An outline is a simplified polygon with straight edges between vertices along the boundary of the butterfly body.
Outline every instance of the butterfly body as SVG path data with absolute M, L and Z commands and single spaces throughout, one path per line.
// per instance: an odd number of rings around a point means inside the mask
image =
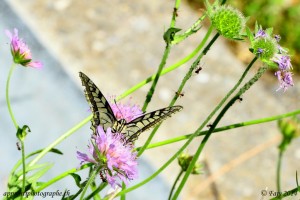
M 102 126 L 105 131 L 110 127 L 112 132 L 116 132 L 124 134 L 126 139 L 126 143 L 131 143 L 137 139 L 140 134 L 148 129 L 153 127 L 172 115 L 172 114 L 181 110 L 183 106 L 176 106 L 168 107 L 144 114 L 128 122 L 124 119 L 117 119 L 111 107 L 108 102 L 104 96 L 94 83 L 83 73 L 79 71 L 79 75 L 82 81 L 82 84 L 85 88 L 85 95 L 87 100 L 90 105 L 91 110 L 93 114 L 91 129 L 92 129 L 94 134 L 98 134 L 96 130 L 98 126 Z

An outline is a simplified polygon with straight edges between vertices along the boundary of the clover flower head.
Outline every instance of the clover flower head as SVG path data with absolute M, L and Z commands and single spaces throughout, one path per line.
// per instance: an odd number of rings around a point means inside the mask
M 111 104 L 110 104 L 113 111 L 117 119 L 125 119 L 127 123 L 128 122 L 132 121 L 134 119 L 143 114 L 143 113 L 139 105 L 134 104 L 133 105 L 131 97 L 126 103 L 116 102 L 118 103 L 111 103 L 114 101 L 111 99 L 115 99 L 114 96 L 111 96 L 110 99 Z
M 13 57 L 13 59 L 16 64 L 20 64 L 23 66 L 27 67 L 27 66 L 35 68 L 40 68 L 42 67 L 42 63 L 38 61 L 32 61 L 32 57 L 31 52 L 29 48 L 26 43 L 21 39 L 23 38 L 19 38 L 18 34 L 18 30 L 15 28 L 13 33 L 7 30 L 6 31 L 7 36 L 9 37 L 11 41 L 10 40 L 11 53 Z
M 121 186 L 122 181 L 127 185 L 129 181 L 134 179 L 138 177 L 137 162 L 137 154 L 133 150 L 133 146 L 125 143 L 124 135 L 120 133 L 112 133 L 110 128 L 105 132 L 100 125 L 97 129 L 97 135 L 94 135 L 91 142 L 93 143 L 88 146 L 89 152 L 93 157 L 89 157 L 87 154 L 77 151 L 77 157 L 80 161 L 80 165 L 86 162 L 89 163 L 93 163 L 97 166 L 101 166 L 100 174 L 105 177 L 106 181 L 114 188 L 117 186 Z

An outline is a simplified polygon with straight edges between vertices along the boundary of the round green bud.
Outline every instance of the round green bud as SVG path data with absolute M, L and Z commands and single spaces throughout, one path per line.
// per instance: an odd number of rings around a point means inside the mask
M 242 13 L 238 10 L 229 6 L 219 6 L 209 10 L 208 14 L 212 23 L 212 24 L 220 34 L 227 38 L 231 39 L 235 39 L 240 38 L 240 36 L 245 26 L 246 20 Z

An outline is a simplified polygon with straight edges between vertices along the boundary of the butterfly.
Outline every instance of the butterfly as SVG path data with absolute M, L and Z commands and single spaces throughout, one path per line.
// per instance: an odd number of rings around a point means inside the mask
M 181 110 L 183 106 L 173 106 L 164 108 L 148 113 L 142 115 L 128 122 L 124 119 L 117 120 L 109 103 L 107 100 L 98 88 L 88 76 L 81 72 L 79 72 L 79 76 L 85 89 L 85 96 L 90 106 L 90 108 L 93 114 L 93 117 L 91 121 L 91 128 L 94 134 L 96 134 L 97 127 L 101 125 L 105 131 L 110 127 L 112 132 L 116 132 L 124 134 L 126 139 L 125 143 L 132 143 L 138 138 L 140 134 L 148 129 L 153 127 L 172 115 L 172 114 Z

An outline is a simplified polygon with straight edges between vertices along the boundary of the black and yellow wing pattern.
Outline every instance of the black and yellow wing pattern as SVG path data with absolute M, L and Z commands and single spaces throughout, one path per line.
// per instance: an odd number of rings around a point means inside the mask
M 172 115 L 172 114 L 181 110 L 183 106 L 176 106 L 168 107 L 144 114 L 136 118 L 129 122 L 127 122 L 123 119 L 117 120 L 109 103 L 107 100 L 98 88 L 88 76 L 81 72 L 79 72 L 82 84 L 85 88 L 85 95 L 88 102 L 91 110 L 93 114 L 91 128 L 96 135 L 96 129 L 100 124 L 106 132 L 107 127 L 111 127 L 112 131 L 121 133 L 125 134 L 126 143 L 131 143 L 136 140 L 141 133 L 148 129 L 153 127 Z

